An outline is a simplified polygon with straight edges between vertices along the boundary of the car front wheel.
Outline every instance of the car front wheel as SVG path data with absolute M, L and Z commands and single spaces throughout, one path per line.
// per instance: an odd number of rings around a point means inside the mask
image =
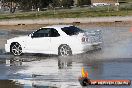
M 16 56 L 20 56 L 22 53 L 22 48 L 20 44 L 18 43 L 13 43 L 10 48 L 12 49 L 10 49 L 12 54 Z
M 70 47 L 67 45 L 61 45 L 58 50 L 58 54 L 61 56 L 68 56 L 72 55 L 72 51 Z

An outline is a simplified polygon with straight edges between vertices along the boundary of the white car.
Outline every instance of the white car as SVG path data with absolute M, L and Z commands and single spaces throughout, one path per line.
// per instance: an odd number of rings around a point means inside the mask
M 86 52 L 92 49 L 96 46 L 100 46 L 101 42 L 102 43 L 101 39 L 100 34 L 98 36 L 98 32 L 100 31 L 92 33 L 86 32 L 74 26 L 70 25 L 55 25 L 51 26 L 43 27 L 38 30 L 34 32 L 29 35 L 25 36 L 17 37 L 7 40 L 7 43 L 5 45 L 5 51 L 8 52 L 9 52 L 16 56 L 20 55 L 24 53 L 35 53 L 50 54 L 54 54 L 64 56 L 68 55 L 77 54 L 81 53 Z

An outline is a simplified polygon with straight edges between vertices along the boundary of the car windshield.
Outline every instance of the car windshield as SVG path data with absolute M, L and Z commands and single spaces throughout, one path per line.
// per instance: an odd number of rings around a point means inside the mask
M 62 32 L 63 30 L 66 34 L 71 36 L 72 35 L 76 35 L 80 33 L 84 32 L 84 31 L 74 26 L 69 26 L 71 27 L 66 27 L 62 28 Z

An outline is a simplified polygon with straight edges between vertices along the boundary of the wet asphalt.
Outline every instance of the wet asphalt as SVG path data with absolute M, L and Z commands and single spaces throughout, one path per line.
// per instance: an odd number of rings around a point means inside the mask
M 4 48 L 4 43 L 5 45 L 7 39 L 12 38 L 16 36 L 19 36 L 28 34 L 34 30 L 26 31 L 11 31 L 4 29 L 0 30 L 0 83 L 0 88 L 82 88 L 78 80 L 78 79 L 81 75 L 81 70 L 83 66 L 87 72 L 88 70 L 89 74 L 89 78 L 92 79 L 127 79 L 132 80 L 132 49 L 132 34 L 130 31 L 130 27 L 93 27 L 91 28 L 86 28 L 87 31 L 96 30 L 98 30 L 97 29 L 102 31 L 103 41 L 103 48 L 100 50 L 96 50 L 90 51 L 86 53 L 66 57 L 62 57 L 53 55 L 33 54 L 25 54 L 22 56 L 16 57 L 10 54 L 5 53 Z M 84 88 L 132 88 L 131 84 L 130 86 L 90 86 Z

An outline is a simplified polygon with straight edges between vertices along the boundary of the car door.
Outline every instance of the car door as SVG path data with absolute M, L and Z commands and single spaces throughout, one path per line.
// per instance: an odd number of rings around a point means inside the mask
M 50 49 L 50 35 L 49 37 L 50 33 L 50 29 L 48 28 L 42 28 L 32 34 L 30 39 L 27 39 L 27 43 L 26 47 L 29 52 L 38 53 L 49 53 L 50 52 L 49 47 Z
M 50 34 L 51 40 L 50 49 L 53 55 L 54 54 L 58 54 L 58 47 L 61 43 L 61 39 L 60 35 L 56 29 L 52 28 L 51 29 Z

